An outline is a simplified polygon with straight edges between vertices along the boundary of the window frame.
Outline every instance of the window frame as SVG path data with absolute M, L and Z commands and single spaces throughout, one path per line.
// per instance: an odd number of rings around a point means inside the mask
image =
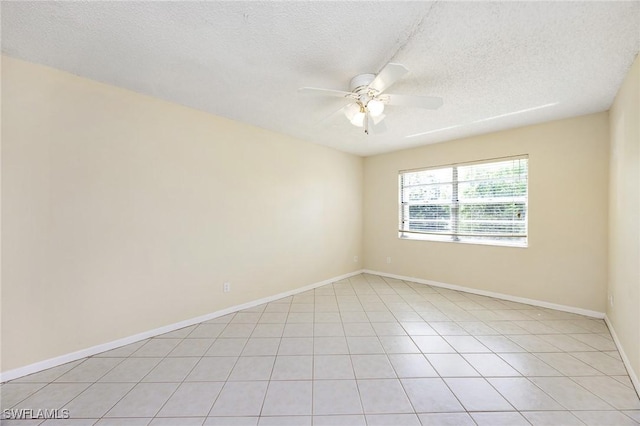
M 398 203 L 399 209 L 398 238 L 404 240 L 428 241 L 513 247 L 518 248 L 527 248 L 529 244 L 529 154 L 524 154 L 516 155 L 440 165 L 398 171 Z M 522 201 L 524 205 L 524 234 L 513 234 L 513 238 L 521 238 L 520 240 L 486 239 L 481 237 L 511 237 L 508 235 L 475 233 L 477 234 L 464 234 L 460 232 L 460 209 L 461 203 L 459 197 L 459 189 L 460 183 L 473 182 L 477 180 L 460 181 L 458 174 L 458 167 L 505 162 L 519 160 L 526 160 L 525 186 L 526 192 Z M 429 205 L 443 205 L 450 206 L 450 220 L 444 223 L 451 223 L 451 233 L 435 232 L 425 232 L 403 229 L 403 223 L 410 221 L 405 218 L 405 204 L 403 197 L 405 185 L 403 185 L 403 175 L 410 173 L 416 173 L 431 170 L 446 170 L 451 168 L 451 199 L 443 203 L 433 203 Z M 417 186 L 438 185 L 444 185 L 449 183 L 422 184 Z

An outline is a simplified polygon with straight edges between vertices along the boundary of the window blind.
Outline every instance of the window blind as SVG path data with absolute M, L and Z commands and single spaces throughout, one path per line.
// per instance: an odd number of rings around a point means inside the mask
M 501 159 L 400 172 L 399 176 L 400 192 L 400 216 L 399 237 L 418 238 L 448 241 L 500 243 L 514 245 L 527 245 L 528 169 L 528 156 L 519 156 Z

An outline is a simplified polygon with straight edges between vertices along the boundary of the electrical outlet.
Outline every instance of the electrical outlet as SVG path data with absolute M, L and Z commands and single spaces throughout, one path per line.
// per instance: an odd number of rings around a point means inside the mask
M 354 256 L 353 260 L 354 262 L 358 262 L 359 257 L 358 256 Z
M 387 257 L 387 264 L 391 264 L 392 263 L 392 259 L 391 257 Z
M 231 290 L 231 283 L 229 282 L 224 282 L 223 287 L 223 292 L 230 292 Z

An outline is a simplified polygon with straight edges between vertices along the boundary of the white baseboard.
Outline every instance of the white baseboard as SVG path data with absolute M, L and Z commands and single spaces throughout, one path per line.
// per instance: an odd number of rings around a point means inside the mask
M 632 383 L 635 388 L 637 394 L 640 396 L 640 381 L 636 372 L 634 371 L 621 343 L 619 340 L 612 323 L 605 313 L 604 320 L 611 334 L 620 355 L 625 366 L 629 376 Z
M 220 317 L 238 311 L 254 307 L 266 303 L 297 294 L 363 273 L 363 269 L 352 272 L 278 294 L 231 307 L 208 314 L 171 324 L 123 338 L 70 353 L 0 373 L 0 383 L 1 383 L 74 361 L 146 339 Z
M 424 284 L 432 286 L 444 288 L 485 296 L 521 303 L 536 306 L 558 310 L 587 316 L 600 319 L 603 319 L 606 315 L 602 312 L 594 311 L 576 307 L 569 306 L 515 296 L 472 288 L 411 277 L 364 269 L 364 273 L 377 275 Z

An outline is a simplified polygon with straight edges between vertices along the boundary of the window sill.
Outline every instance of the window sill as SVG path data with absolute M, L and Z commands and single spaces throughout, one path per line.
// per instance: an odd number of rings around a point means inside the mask
M 402 240 L 421 241 L 437 242 L 442 243 L 464 244 L 490 246 L 519 248 L 528 248 L 528 241 L 522 242 L 500 241 L 487 241 L 467 239 L 453 241 L 450 236 L 427 235 L 409 234 L 398 233 L 398 238 Z

